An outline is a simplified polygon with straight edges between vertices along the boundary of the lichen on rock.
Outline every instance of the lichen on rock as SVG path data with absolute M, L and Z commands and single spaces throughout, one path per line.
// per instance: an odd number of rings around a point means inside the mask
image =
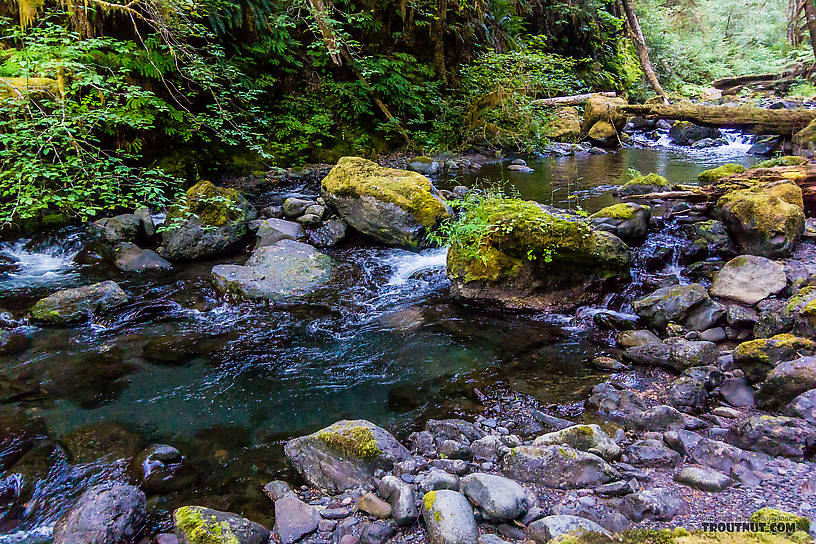
M 746 169 L 743 165 L 732 163 L 727 163 L 718 167 L 701 172 L 698 176 L 698 181 L 702 184 L 711 184 L 721 179 L 732 175 L 741 173 L 746 171 Z

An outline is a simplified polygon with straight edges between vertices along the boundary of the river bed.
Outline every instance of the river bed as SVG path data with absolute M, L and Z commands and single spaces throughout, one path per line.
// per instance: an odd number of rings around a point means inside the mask
M 234 262 L 243 256 L 181 266 L 163 277 L 126 275 L 74 263 L 84 237 L 81 228 L 69 228 L 42 239 L 17 241 L 0 246 L 8 270 L 0 275 L 0 306 L 20 318 L 38 298 L 62 288 L 113 278 L 128 293 L 131 302 L 109 315 L 73 329 L 28 328 L 32 346 L 20 355 L 0 357 L 0 392 L 17 392 L 2 398 L 5 415 L 18 408 L 43 419 L 45 439 L 23 459 L 24 481 L 11 480 L 11 472 L 0 474 L 0 497 L 8 497 L 12 488 L 25 500 L 0 503 L 0 543 L 37 541 L 46 538 L 53 523 L 87 487 L 106 480 L 127 478 L 128 462 L 121 461 L 153 443 L 171 444 L 184 454 L 188 469 L 180 485 L 148 499 L 152 525 L 167 529 L 167 511 L 190 502 L 242 513 L 258 522 L 270 524 L 272 510 L 260 487 L 273 478 L 297 479 L 282 457 L 283 441 L 342 419 L 368 419 L 404 436 L 428 414 L 462 415 L 472 408 L 471 389 L 499 384 L 530 395 L 567 415 L 577 416 L 590 389 L 606 377 L 583 363 L 606 349 L 606 339 L 590 326 L 586 317 L 551 315 L 495 315 L 456 304 L 447 296 L 444 247 L 415 253 L 372 246 L 358 239 L 330 252 L 340 263 L 331 284 L 294 303 L 280 304 L 241 303 L 224 299 L 211 286 L 208 273 L 215 262 Z M 616 202 L 611 190 L 632 170 L 659 173 L 675 183 L 693 182 L 700 171 L 727 162 L 755 163 L 742 139 L 733 136 L 730 145 L 699 150 L 661 146 L 595 155 L 527 159 L 534 173 L 507 171 L 506 163 L 486 165 L 480 172 L 442 181 L 443 186 L 504 183 L 528 200 L 591 212 Z M 317 187 L 304 186 L 297 190 L 316 195 Z

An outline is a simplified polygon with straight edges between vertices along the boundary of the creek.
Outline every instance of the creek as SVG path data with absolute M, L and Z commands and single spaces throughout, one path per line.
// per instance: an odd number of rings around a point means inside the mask
M 131 302 L 104 317 L 74 328 L 25 328 L 32 344 L 24 353 L 0 358 L 0 420 L 21 409 L 45 423 L 34 428 L 41 440 L 12 469 L 0 474 L 0 543 L 46 541 L 54 523 L 85 489 L 102 481 L 127 478 L 130 467 L 126 459 L 153 443 L 171 444 L 184 454 L 188 470 L 174 487 L 149 498 L 152 525 L 166 529 L 167 512 L 180 504 L 202 504 L 236 512 L 269 526 L 272 507 L 261 491 L 262 484 L 277 478 L 297 481 L 281 455 L 283 441 L 342 419 L 368 419 L 405 436 L 423 417 L 463 415 L 473 408 L 473 389 L 499 384 L 534 397 L 566 415 L 577 415 L 591 387 L 606 378 L 583 363 L 609 346 L 608 338 L 590 326 L 589 311 L 575 316 L 493 314 L 461 306 L 448 298 L 444 247 L 415 252 L 376 247 L 358 239 L 330 252 L 341 264 L 331 284 L 299 300 L 283 304 L 238 303 L 219 296 L 210 285 L 209 272 L 214 262 L 234 262 L 237 258 L 183 265 L 162 276 L 136 276 L 75 264 L 85 233 L 75 226 L 37 238 L 0 245 L 0 305 L 20 319 L 37 299 L 59 289 L 113 278 L 128 293 Z M 487 165 L 478 173 L 439 181 L 442 186 L 507 183 L 523 197 L 548 204 L 591 212 L 618 201 L 611 194 L 630 169 L 658 173 L 677 183 L 693 182 L 700 171 L 727 162 L 754 163 L 741 136 L 731 134 L 729 145 L 699 150 L 662 145 L 605 154 L 527 159 L 534 173 L 511 172 L 502 164 Z M 272 202 L 293 193 L 316 196 L 317 188 L 306 185 L 264 197 Z M 676 263 L 664 262 L 661 272 L 679 273 Z M 634 270 L 636 283 L 644 272 Z

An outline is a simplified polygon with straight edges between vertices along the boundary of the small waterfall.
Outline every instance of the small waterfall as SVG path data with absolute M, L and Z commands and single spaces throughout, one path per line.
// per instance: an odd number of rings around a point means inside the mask
M 79 236 L 75 234 L 69 236 L 57 243 L 45 245 L 32 243 L 24 240 L 12 243 L 0 245 L 0 257 L 5 261 L 8 268 L 4 273 L 0 273 L 0 284 L 12 289 L 66 283 L 76 278 L 76 266 L 74 259 L 79 250 Z
M 435 248 L 422 251 L 418 253 L 400 252 L 386 261 L 394 269 L 388 283 L 389 286 L 400 286 L 405 284 L 421 272 L 430 271 L 445 270 L 447 259 L 447 247 L 443 248 Z

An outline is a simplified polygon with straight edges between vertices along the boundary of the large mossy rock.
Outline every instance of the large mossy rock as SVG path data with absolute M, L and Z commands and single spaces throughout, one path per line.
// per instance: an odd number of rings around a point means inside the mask
M 447 259 L 447 274 L 452 283 L 451 293 L 457 298 L 512 309 L 563 311 L 597 301 L 604 290 L 629 273 L 631 254 L 627 245 L 611 233 L 593 230 L 585 219 L 542 206 L 534 202 L 512 199 L 487 199 L 462 220 L 481 223 L 479 232 L 452 240 Z
M 179 544 L 265 544 L 269 541 L 270 533 L 265 527 L 233 513 L 216 510 L 200 506 L 184 506 L 175 510 L 172 515 L 175 532 Z
M 773 258 L 790 256 L 804 232 L 805 224 L 804 208 L 801 188 L 788 182 L 774 185 L 758 184 L 749 188 L 732 190 L 721 197 L 717 203 L 721 219 L 743 253 Z
M 794 296 L 790 298 L 782 313 L 783 319 L 791 322 L 795 333 L 803 336 L 812 337 L 816 337 L 816 286 L 804 286 Z
M 702 184 L 708 185 L 732 175 L 741 173 L 746 171 L 746 169 L 743 165 L 732 163 L 727 163 L 715 168 L 706 170 L 698 174 L 698 181 Z
M 365 420 L 343 420 L 315 433 L 287 441 L 284 450 L 287 458 L 309 484 L 336 494 L 360 485 L 373 484 L 375 470 L 380 469 L 390 471 L 394 464 L 411 458 L 410 452 L 385 430 Z
M 664 191 L 670 188 L 671 184 L 666 178 L 656 173 L 648 173 L 650 174 L 636 176 L 628 181 L 615 191 L 615 194 L 619 196 L 626 196 L 646 194 L 659 191 Z
M 711 300 L 706 290 L 702 285 L 694 283 L 686 285 L 675 285 L 663 287 L 644 297 L 634 301 L 633 306 L 636 314 L 646 322 L 658 329 L 664 329 L 670 322 L 681 323 L 694 330 L 704 330 L 715 324 L 725 311 Z
M 106 281 L 97 284 L 62 290 L 38 301 L 31 310 L 31 317 L 33 321 L 53 325 L 62 325 L 76 323 L 89 319 L 97 314 L 105 312 L 128 301 L 128 297 L 118 284 L 112 281 Z
M 169 209 L 162 234 L 162 243 L 157 252 L 163 257 L 170 260 L 195 260 L 223 254 L 236 248 L 244 239 L 248 232 L 247 223 L 258 215 L 253 207 L 236 189 L 217 187 L 208 181 L 202 181 L 187 190 L 185 197 Z
M 272 245 L 263 246 L 255 250 L 243 266 L 227 264 L 214 266 L 211 275 L 216 288 L 221 292 L 251 299 L 275 300 L 304 295 L 326 283 L 331 275 L 333 260 L 310 245 L 292 240 L 282 240 Z
M 580 139 L 581 135 L 581 116 L 576 107 L 568 106 L 559 108 L 555 110 L 552 117 L 546 127 L 545 131 L 545 135 L 548 139 L 559 142 L 577 143 Z
M 763 381 L 771 370 L 781 362 L 788 361 L 804 356 L 811 356 L 816 354 L 816 341 L 786 333 L 782 333 L 769 338 L 760 338 L 741 343 L 733 351 L 733 361 L 744 373 L 747 379 L 753 382 Z
M 651 214 L 651 208 L 634 203 L 621 203 L 603 208 L 589 217 L 596 229 L 611 232 L 620 238 L 628 244 L 636 244 L 644 241 L 647 236 Z
M 334 207 L 343 219 L 356 230 L 386 245 L 416 248 L 423 244 L 427 231 L 437 226 L 441 221 L 449 216 L 448 208 L 425 176 L 416 172 L 382 167 L 373 162 L 357 157 L 343 157 L 322 181 L 321 192 L 327 203 Z
M 763 407 L 781 409 L 798 396 L 816 387 L 816 357 L 810 356 L 805 356 L 788 361 L 781 362 L 771 370 L 757 392 L 757 402 Z
M 588 133 L 595 124 L 599 122 L 606 122 L 612 124 L 617 131 L 621 131 L 626 123 L 627 117 L 616 108 L 627 105 L 626 99 L 618 97 L 611 97 L 600 94 L 594 94 L 587 102 L 585 106 L 582 127 L 583 133 Z

